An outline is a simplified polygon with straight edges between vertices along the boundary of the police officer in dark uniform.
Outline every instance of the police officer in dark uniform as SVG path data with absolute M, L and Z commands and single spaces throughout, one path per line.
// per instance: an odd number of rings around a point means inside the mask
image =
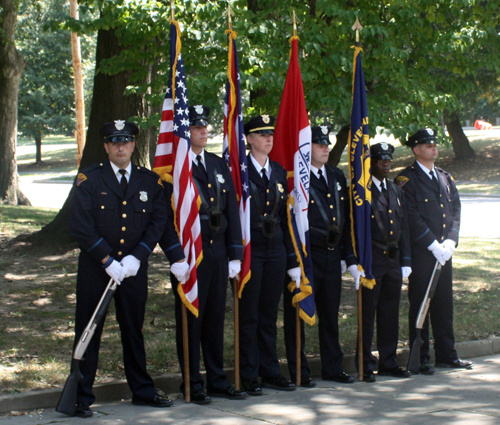
M 157 394 L 153 382 L 146 369 L 146 360 L 142 330 L 148 289 L 147 278 L 148 258 L 161 236 L 167 223 L 166 204 L 163 185 L 157 174 L 131 163 L 130 159 L 135 147 L 134 135 L 138 132 L 137 126 L 133 123 L 118 120 L 104 125 L 101 130 L 108 159 L 102 163 L 93 165 L 79 173 L 75 183 L 69 218 L 71 235 L 80 243 L 81 252 L 79 258 L 76 294 L 77 298 L 75 332 L 76 344 L 90 319 L 108 283 L 110 277 L 121 283 L 114 295 L 117 320 L 120 326 L 126 378 L 133 395 L 132 404 L 167 407 L 173 402 Z M 88 347 L 86 361 L 79 364 L 84 379 L 79 382 L 76 415 L 82 417 L 92 417 L 90 406 L 95 400 L 92 388 L 96 374 L 100 341 L 104 323 L 100 323 Z
M 342 370 L 343 355 L 339 342 L 338 312 L 340 304 L 342 280 L 342 264 L 347 264 L 355 275 L 359 276 L 351 241 L 348 195 L 345 176 L 339 168 L 328 166 L 330 126 L 312 126 L 311 165 L 308 214 L 311 255 L 313 264 L 315 305 L 319 321 L 318 325 L 321 361 L 322 366 L 321 373 L 322 379 L 345 383 L 353 383 L 355 379 Z M 296 330 L 295 309 L 292 305 L 293 294 L 285 286 L 284 297 L 285 325 L 285 340 L 289 371 L 293 381 L 296 381 Z M 309 388 L 317 384 L 310 376 L 310 370 L 302 346 L 301 355 L 301 386 Z M 305 338 L 303 336 L 301 342 L 303 347 Z M 304 325 L 301 320 L 302 334 Z
M 295 385 L 282 377 L 276 350 L 278 308 L 287 269 L 293 280 L 300 271 L 293 247 L 287 223 L 287 174 L 285 169 L 276 162 L 269 160 L 268 155 L 273 146 L 274 118 L 266 113 L 250 119 L 244 126 L 246 138 L 251 151 L 248 157 L 248 164 L 251 199 L 251 277 L 243 289 L 240 304 L 239 325 L 240 329 L 240 373 L 243 387 L 248 394 L 257 396 L 262 394 L 262 387 L 288 391 L 295 389 Z M 260 375 L 262 384 L 257 380 Z
M 402 190 L 393 182 L 387 179 L 391 168 L 391 163 L 394 147 L 387 143 L 377 143 L 371 147 L 372 192 L 371 213 L 372 260 L 372 271 L 377 284 L 371 289 L 362 287 L 363 346 L 364 382 L 375 382 L 374 372 L 376 365 L 376 360 L 371 351 L 374 330 L 375 316 L 377 321 L 377 349 L 379 353 L 378 374 L 383 375 L 404 378 L 411 376 L 409 372 L 398 366 L 396 353 L 398 344 L 399 318 L 399 307 L 401 295 L 402 278 L 407 278 L 411 273 L 411 265 L 409 231 L 407 213 Z
M 438 155 L 435 130 L 427 128 L 418 130 L 406 143 L 413 151 L 416 161 L 400 173 L 396 180 L 397 184 L 403 189 L 406 198 L 410 228 L 411 250 L 413 271 L 409 278 L 409 293 L 410 309 L 409 314 L 410 336 L 410 346 L 412 346 L 416 335 L 416 321 L 436 260 L 443 265 L 439 281 L 431 301 L 429 312 L 433 331 L 436 367 L 463 368 L 469 369 L 473 366 L 471 362 L 460 360 L 456 351 L 453 327 L 453 309 L 452 266 L 451 257 L 458 242 L 461 208 L 459 195 L 454 181 L 450 174 L 435 166 L 434 163 Z M 427 320 L 421 333 L 424 341 L 420 354 L 420 374 L 434 374 L 434 369 L 429 363 L 429 321 Z
M 208 124 L 209 108 L 203 105 L 189 106 L 191 142 L 192 175 L 201 199 L 200 213 L 203 258 L 197 268 L 199 312 L 199 317 L 188 314 L 188 325 L 191 401 L 200 404 L 211 403 L 211 396 L 225 397 L 231 399 L 243 399 L 248 395 L 243 391 L 239 391 L 227 381 L 223 366 L 224 326 L 228 277 L 233 278 L 239 273 L 243 251 L 241 227 L 236 196 L 231 174 L 227 163 L 216 155 L 205 150 L 208 139 Z M 182 302 L 176 289 L 174 291 L 176 302 L 176 313 L 177 329 L 176 334 L 179 361 L 183 372 L 184 359 L 182 331 Z M 200 371 L 200 343 L 202 348 L 207 380 L 207 394 L 204 390 L 204 383 Z M 177 279 L 173 279 L 173 288 L 177 287 Z

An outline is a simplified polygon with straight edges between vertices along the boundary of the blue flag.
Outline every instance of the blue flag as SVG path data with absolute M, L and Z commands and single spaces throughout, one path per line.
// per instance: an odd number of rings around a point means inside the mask
M 352 237 L 354 252 L 358 260 L 359 268 L 366 275 L 359 280 L 364 287 L 372 288 L 376 284 L 372 272 L 372 252 L 370 219 L 371 215 L 371 188 L 372 184 L 369 136 L 369 121 L 367 107 L 365 83 L 361 58 L 361 48 L 356 45 L 354 55 L 353 98 L 348 149 L 348 158 L 350 178 L 350 193 Z

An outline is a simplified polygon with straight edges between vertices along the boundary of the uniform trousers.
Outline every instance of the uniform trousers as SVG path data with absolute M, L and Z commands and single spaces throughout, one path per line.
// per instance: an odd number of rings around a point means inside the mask
M 453 300 L 452 277 L 452 263 L 451 259 L 442 267 L 439 281 L 429 307 L 429 312 L 433 336 L 436 362 L 449 362 L 457 359 L 458 355 L 455 349 L 455 342 L 453 326 Z M 412 261 L 414 265 L 412 273 L 409 278 L 409 289 L 408 293 L 410 302 L 409 317 L 410 341 L 411 347 L 416 336 L 416 323 L 420 307 L 425 295 L 432 272 L 437 260 L 430 251 L 417 248 L 412 244 Z M 421 348 L 420 359 L 421 364 L 429 363 L 430 359 L 429 350 L 429 319 L 428 317 L 421 332 L 424 343 Z
M 208 391 L 225 389 L 230 385 L 227 381 L 223 366 L 224 359 L 223 354 L 224 328 L 226 296 L 228 281 L 228 263 L 225 239 L 221 237 L 212 241 L 203 241 L 203 258 L 197 269 L 199 312 L 198 319 L 188 310 L 188 329 L 190 380 L 191 393 L 203 390 L 204 382 L 200 372 L 200 347 L 202 351 L 207 379 L 207 387 Z M 183 375 L 184 377 L 184 361 L 182 315 L 182 302 L 177 290 L 178 282 L 172 274 L 171 279 L 175 296 L 176 332 L 177 353 Z M 180 389 L 184 391 L 184 384 Z
M 120 327 L 124 366 L 126 378 L 134 397 L 146 401 L 154 398 L 156 394 L 153 382 L 146 369 L 146 359 L 142 329 L 143 327 L 148 289 L 147 284 L 147 263 L 142 263 L 136 276 L 125 279 L 117 289 L 114 295 L 116 311 L 116 317 Z M 92 316 L 110 279 L 105 270 L 85 253 L 81 252 L 79 259 L 76 296 L 75 346 Z M 96 401 L 92 389 L 96 374 L 101 336 L 103 330 L 104 320 L 97 327 L 93 337 L 88 347 L 85 361 L 80 362 L 80 369 L 84 379 L 79 383 L 77 401 L 90 404 Z
M 280 368 L 276 350 L 277 330 L 277 316 L 287 265 L 287 257 L 284 243 L 272 243 L 265 244 L 252 244 L 251 259 L 251 277 L 244 287 L 239 305 L 240 345 L 240 374 L 242 380 L 256 379 L 259 377 L 271 377 L 280 373 Z
M 318 327 L 321 362 L 322 366 L 321 373 L 323 379 L 331 379 L 343 371 L 342 366 L 343 354 L 339 342 L 339 334 L 338 315 L 340 303 L 342 282 L 341 274 L 340 255 L 339 248 L 330 249 L 311 246 L 311 256 L 313 264 L 314 291 L 316 311 L 318 318 Z M 296 328 L 295 309 L 291 303 L 293 295 L 285 286 L 284 304 L 285 316 L 285 341 L 289 371 L 292 379 L 295 380 L 296 374 Z M 310 375 L 310 370 L 304 352 L 304 323 L 301 319 L 302 344 L 301 355 L 301 376 Z
M 388 260 L 381 249 L 373 247 L 372 273 L 376 280 L 376 284 L 373 289 L 362 287 L 363 357 L 363 363 L 364 373 L 375 371 L 377 361 L 372 352 L 372 344 L 376 317 L 377 327 L 377 348 L 379 355 L 378 371 L 393 369 L 398 367 L 396 354 L 398 342 L 399 328 L 399 310 L 401 294 L 402 278 L 400 263 L 398 259 Z M 356 357 L 356 366 L 359 364 Z

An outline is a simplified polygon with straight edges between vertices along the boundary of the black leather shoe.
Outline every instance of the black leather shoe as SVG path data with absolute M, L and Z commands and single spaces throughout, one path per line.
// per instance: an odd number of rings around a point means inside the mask
M 355 379 L 344 371 L 342 371 L 336 375 L 329 377 L 322 378 L 325 380 L 332 381 L 334 381 L 346 384 L 354 383 Z
M 262 388 L 259 383 L 256 379 L 251 379 L 249 380 L 243 380 L 241 384 L 243 389 L 248 395 L 255 396 L 261 396 L 263 393 Z
M 90 408 L 88 403 L 77 403 L 76 406 L 75 416 L 82 418 L 88 418 L 93 416 L 93 412 Z
M 152 400 L 147 400 L 149 401 L 138 399 L 132 399 L 132 404 L 137 405 L 144 405 L 152 407 L 162 408 L 169 407 L 173 405 L 173 401 L 171 400 L 167 397 L 161 396 L 157 394 Z
M 211 397 L 223 397 L 229 399 L 236 400 L 240 400 L 245 399 L 248 395 L 245 391 L 241 391 L 232 386 L 230 386 L 225 389 L 221 389 L 209 390 L 208 393 Z
M 300 386 L 306 388 L 311 388 L 316 386 L 316 381 L 312 379 L 309 375 L 306 375 L 301 377 L 301 382 Z M 292 380 L 293 383 L 296 384 L 296 379 Z
M 435 373 L 435 369 L 428 363 L 425 363 L 420 365 L 419 373 L 421 374 L 428 375 L 432 375 Z
M 286 378 L 280 374 L 279 374 L 272 377 L 262 378 L 262 387 L 275 389 L 285 391 L 292 391 L 296 389 L 296 385 L 290 381 L 286 380 Z
M 456 360 L 448 362 L 436 362 L 435 366 L 437 367 L 444 368 L 472 369 L 474 365 L 473 363 L 468 361 L 464 361 L 459 358 L 456 359 Z
M 212 400 L 211 397 L 206 394 L 202 389 L 191 394 L 191 402 L 195 403 L 196 404 L 203 405 L 211 403 Z
M 371 383 L 376 382 L 376 378 L 373 372 L 369 371 L 363 373 L 363 381 L 369 383 Z
M 379 370 L 377 374 L 383 376 L 389 376 L 399 378 L 408 378 L 412 375 L 409 371 L 405 371 L 402 367 L 396 367 L 396 368 L 384 370 Z

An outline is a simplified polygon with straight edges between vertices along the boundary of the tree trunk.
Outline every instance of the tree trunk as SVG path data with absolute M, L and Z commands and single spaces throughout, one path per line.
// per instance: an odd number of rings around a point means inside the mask
M 39 165 L 42 163 L 42 139 L 41 135 L 37 135 L 35 136 L 36 150 L 36 164 Z
M 475 153 L 471 146 L 469 141 L 467 137 L 464 132 L 457 113 L 456 112 L 450 113 L 445 111 L 443 118 L 447 129 L 450 136 L 452 140 L 452 144 L 453 150 L 455 154 L 455 159 L 459 160 L 468 159 L 475 157 Z
M 336 136 L 336 143 L 330 152 L 328 162 L 330 165 L 335 167 L 339 162 L 342 154 L 346 146 L 347 146 L 350 127 L 350 125 L 343 125 L 339 131 Z
M 98 30 L 96 53 L 96 70 L 86 142 L 79 169 L 81 170 L 97 162 L 101 162 L 107 158 L 104 148 L 103 138 L 99 134 L 100 129 L 105 123 L 120 119 L 126 120 L 134 116 L 140 116 L 148 110 L 143 96 L 139 95 L 124 96 L 130 77 L 130 72 L 123 72 L 113 75 L 108 75 L 98 71 L 102 60 L 119 55 L 124 48 L 120 46 L 114 30 Z M 49 241 L 61 244 L 69 243 L 71 239 L 68 229 L 70 200 L 72 195 L 72 190 L 62 208 L 52 222 L 42 228 L 35 237 L 39 241 Z M 141 165 L 149 166 L 149 140 L 145 139 L 150 136 L 149 132 L 140 131 L 136 144 L 136 149 L 132 157 L 132 161 Z
M 16 154 L 18 97 L 20 79 L 25 63 L 15 46 L 14 38 L 17 15 L 17 1 L 11 0 L 0 0 L 0 120 L 0 202 L 13 205 L 30 205 L 29 201 L 22 193 L 19 188 Z

